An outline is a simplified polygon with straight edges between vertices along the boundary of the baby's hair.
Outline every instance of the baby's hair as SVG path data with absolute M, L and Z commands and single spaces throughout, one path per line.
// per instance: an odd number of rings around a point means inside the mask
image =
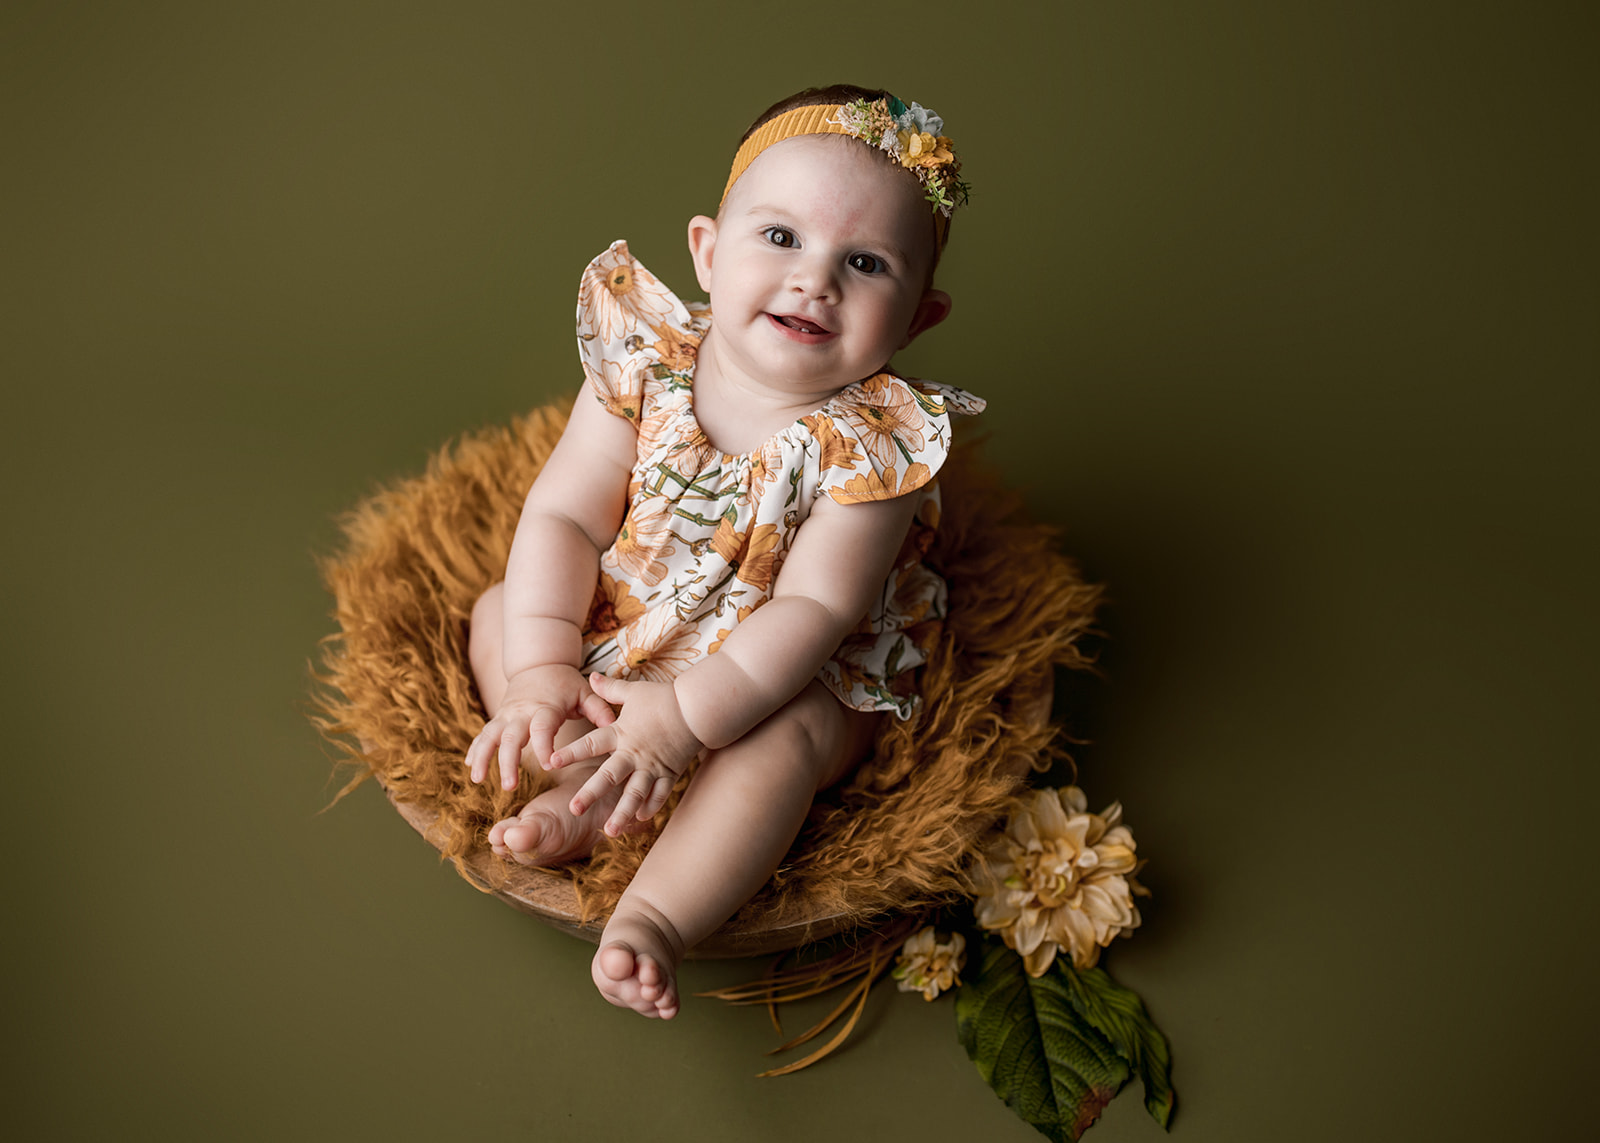
M 788 96 L 769 107 L 753 121 L 740 138 L 740 146 L 764 124 L 793 109 L 820 105 L 847 104 L 861 99 L 871 103 L 886 97 L 892 98 L 891 93 L 883 89 L 873 89 L 847 84 L 834 84 L 823 87 L 808 88 Z M 948 245 L 950 220 L 946 218 L 944 243 L 933 243 L 933 255 L 929 270 L 929 280 L 937 266 L 944 246 Z

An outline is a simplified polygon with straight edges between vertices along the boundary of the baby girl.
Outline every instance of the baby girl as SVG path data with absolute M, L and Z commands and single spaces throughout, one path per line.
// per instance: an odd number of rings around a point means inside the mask
M 675 972 L 684 954 L 754 895 L 783 859 L 817 792 L 845 776 L 870 753 L 879 718 L 915 714 L 915 672 L 944 612 L 944 583 L 921 563 L 939 514 L 933 477 L 950 449 L 950 412 L 979 412 L 983 402 L 952 388 L 889 373 L 890 356 L 949 315 L 950 298 L 931 284 L 952 211 L 967 195 L 940 118 L 879 91 L 839 86 L 794 95 L 760 116 L 739 147 L 717 217 L 692 217 L 687 235 L 697 279 L 711 306 L 681 303 L 618 242 L 588 266 L 579 292 L 579 341 L 586 381 L 567 428 L 526 498 L 503 582 L 485 592 L 472 613 L 469 657 L 489 718 L 464 757 L 472 780 L 515 789 L 524 757 L 553 772 L 556 783 L 488 834 L 497 855 L 540 866 L 586 857 L 599 837 L 639 828 L 663 809 L 678 777 L 700 758 L 688 786 L 604 928 L 591 976 L 610 1003 L 668 1019 L 679 1009 Z

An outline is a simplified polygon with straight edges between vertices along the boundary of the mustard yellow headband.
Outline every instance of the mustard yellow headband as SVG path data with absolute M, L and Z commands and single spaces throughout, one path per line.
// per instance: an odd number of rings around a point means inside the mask
M 739 146 L 722 196 L 724 202 L 733 185 L 759 155 L 777 142 L 803 135 L 838 134 L 852 137 L 883 151 L 918 179 L 933 207 L 937 247 L 943 248 L 952 210 L 968 201 L 970 188 L 959 176 L 960 162 L 953 152 L 950 138 L 942 135 L 943 119 L 914 103 L 908 106 L 891 96 L 869 102 L 864 99 L 845 104 L 824 104 L 790 108 L 759 127 Z

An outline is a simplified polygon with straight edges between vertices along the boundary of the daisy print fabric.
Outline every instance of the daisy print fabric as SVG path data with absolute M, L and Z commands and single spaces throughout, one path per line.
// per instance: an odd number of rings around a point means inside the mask
M 913 670 L 923 662 L 945 612 L 945 584 L 921 562 L 939 521 L 936 474 L 950 449 L 950 411 L 976 415 L 985 402 L 954 387 L 881 373 L 849 387 L 748 454 L 728 455 L 713 447 L 694 418 L 692 396 L 695 354 L 712 321 L 709 307 L 681 302 L 618 241 L 591 263 L 582 277 L 577 310 L 578 343 L 586 378 L 603 407 L 637 427 L 638 445 L 625 518 L 613 545 L 602 556 L 599 580 L 585 628 L 585 669 L 620 678 L 667 681 L 717 649 L 736 626 L 766 602 L 796 533 L 819 495 L 847 504 L 911 495 L 919 498 L 914 521 L 893 570 L 863 619 L 818 676 L 847 705 L 859 710 L 890 710 L 907 719 L 917 710 Z

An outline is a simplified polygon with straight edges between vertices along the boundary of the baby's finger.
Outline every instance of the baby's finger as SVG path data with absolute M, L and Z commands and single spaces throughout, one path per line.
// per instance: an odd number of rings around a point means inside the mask
M 633 767 L 625 761 L 619 761 L 618 755 L 613 753 L 612 757 L 600 766 L 579 789 L 568 806 L 574 815 L 581 815 L 597 801 L 604 797 L 613 787 L 623 784 Z
M 587 677 L 590 685 L 600 697 L 614 706 L 624 704 L 628 699 L 628 692 L 637 684 L 632 681 L 613 678 L 597 672 Z
M 654 817 L 665 806 L 675 783 L 671 777 L 663 776 L 656 779 L 648 796 L 636 815 L 638 821 L 647 821 Z
M 617 745 L 617 734 L 612 726 L 597 728 L 550 755 L 549 769 L 558 769 L 575 762 L 601 757 L 614 751 Z
M 609 836 L 616 837 L 635 819 L 636 813 L 653 791 L 654 782 L 650 774 L 644 771 L 635 771 L 629 778 L 625 787 L 604 828 L 604 832 Z
M 528 741 L 526 725 L 519 720 L 507 725 L 500 738 L 498 754 L 502 788 L 509 791 L 515 789 L 520 777 L 520 761 L 521 751 Z
M 470 781 L 476 785 L 485 779 L 494 743 L 497 741 L 500 728 L 497 720 L 491 720 L 475 737 L 466 754 L 464 761 L 468 768 Z
M 529 720 L 529 736 L 527 741 L 532 745 L 535 757 L 540 765 L 547 767 L 554 747 L 554 738 L 564 722 L 563 714 L 552 707 L 539 707 Z
M 610 705 L 601 697 L 592 690 L 582 696 L 579 703 L 579 709 L 582 716 L 597 727 L 607 726 L 616 721 L 616 714 Z

